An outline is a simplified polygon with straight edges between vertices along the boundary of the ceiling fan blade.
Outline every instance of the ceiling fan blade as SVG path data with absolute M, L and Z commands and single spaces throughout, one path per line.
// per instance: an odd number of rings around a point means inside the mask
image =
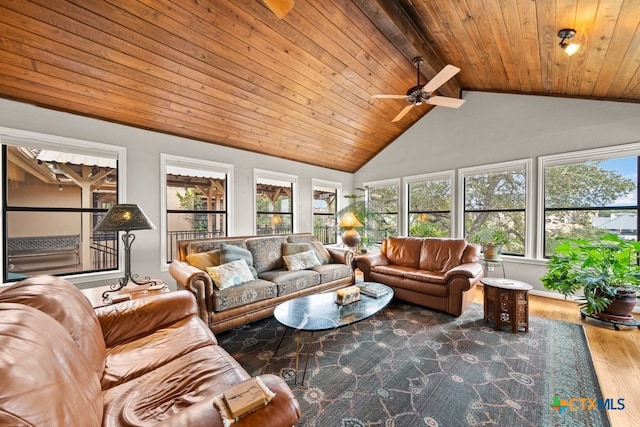
M 294 7 L 294 0 L 262 0 L 265 4 L 279 19 L 283 19 L 286 14 Z
M 452 65 L 448 64 L 432 79 L 423 87 L 422 91 L 428 93 L 432 92 L 436 90 L 459 72 L 460 70 L 459 68 Z
M 426 101 L 428 104 L 452 108 L 459 108 L 463 103 L 464 105 L 465 100 L 461 99 L 447 97 L 439 96 L 433 96 Z
M 414 106 L 414 104 L 410 104 L 404 108 L 392 121 L 392 122 L 396 122 L 402 119 Z
M 382 94 L 373 94 L 375 95 L 371 95 L 371 98 L 394 99 L 406 99 L 407 97 L 407 95 L 402 95 Z

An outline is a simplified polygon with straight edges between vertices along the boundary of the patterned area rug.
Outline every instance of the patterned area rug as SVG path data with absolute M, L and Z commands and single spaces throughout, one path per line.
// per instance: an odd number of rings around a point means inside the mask
M 231 353 L 251 375 L 273 373 L 287 380 L 301 406 L 302 418 L 299 426 L 343 426 L 347 427 L 376 426 L 384 427 L 494 425 L 501 426 L 610 426 L 606 411 L 587 404 L 602 398 L 582 325 L 531 317 L 528 333 L 497 332 L 484 325 L 482 305 L 475 303 L 459 318 L 409 304 L 393 302 L 382 312 L 361 322 L 336 330 L 315 334 L 304 385 L 294 385 L 296 335 L 288 332 L 278 352 L 273 355 L 284 329 L 273 317 L 217 336 L 221 345 Z M 300 370 L 304 367 L 305 346 L 301 355 Z M 303 333 L 302 339 L 308 340 L 309 333 Z

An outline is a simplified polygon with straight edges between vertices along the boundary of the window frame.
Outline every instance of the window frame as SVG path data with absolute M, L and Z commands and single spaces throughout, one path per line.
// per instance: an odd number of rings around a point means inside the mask
M 337 227 L 339 219 L 338 218 L 338 213 L 340 209 L 339 203 L 341 196 L 342 188 L 342 184 L 338 182 L 312 178 L 311 193 L 311 226 L 312 234 L 315 234 L 315 221 L 316 215 L 321 216 L 328 216 L 331 214 L 316 214 L 314 211 L 313 202 L 315 201 L 314 197 L 314 193 L 317 187 L 330 188 L 335 190 L 336 197 L 335 204 L 335 211 L 333 215 L 336 219 L 334 240 L 337 245 L 339 242 L 339 228 Z
M 40 149 L 59 151 L 69 151 L 75 153 L 108 158 L 115 158 L 117 165 L 117 187 L 116 191 L 117 203 L 125 203 L 127 199 L 126 194 L 127 182 L 126 163 L 127 151 L 125 147 L 93 141 L 60 136 L 4 127 L 0 127 L 0 146 L 7 145 L 14 145 Z M 120 246 L 118 243 L 118 264 L 116 269 L 93 271 L 86 270 L 76 274 L 61 274 L 60 276 L 73 283 L 81 283 L 88 278 L 99 279 L 116 279 L 122 276 L 124 269 L 124 251 L 120 250 Z M 0 247 L 0 256 L 5 257 L 6 213 L 6 180 L 3 180 L 0 190 L 0 196 L 3 201 L 3 225 L 0 230 L 0 238 L 3 243 Z M 2 263 L 2 278 L 6 274 L 5 263 Z
M 507 257 L 511 256 L 518 259 L 527 258 L 531 258 L 534 253 L 535 229 L 535 225 L 532 216 L 536 211 L 535 206 L 536 200 L 532 186 L 535 181 L 532 168 L 533 160 L 528 158 L 477 166 L 458 169 L 457 184 L 457 201 L 459 208 L 457 211 L 457 217 L 456 234 L 462 238 L 466 238 L 464 229 L 466 209 L 465 200 L 466 191 L 465 182 L 465 177 L 470 176 L 494 173 L 512 172 L 523 168 L 525 172 L 525 200 L 524 213 L 525 227 L 524 232 L 525 238 L 524 251 L 523 255 L 502 255 Z
M 445 171 L 415 175 L 403 177 L 403 203 L 402 205 L 405 211 L 404 220 L 402 230 L 403 235 L 409 236 L 410 217 L 411 213 L 410 206 L 410 195 L 409 186 L 413 183 L 419 183 L 427 181 L 448 180 L 450 184 L 450 209 L 448 212 L 450 216 L 450 222 L 449 237 L 454 237 L 456 228 L 455 225 L 457 221 L 455 213 L 457 206 L 455 194 L 456 192 L 455 170 L 449 170 Z M 445 211 L 435 211 L 432 213 L 443 212 Z
M 370 201 L 371 190 L 375 188 L 386 187 L 396 187 L 397 198 L 396 205 L 397 224 L 396 226 L 395 235 L 399 235 L 402 229 L 404 231 L 404 219 L 401 210 L 403 203 L 403 197 L 401 185 L 401 177 L 396 178 L 392 178 L 381 180 L 365 182 L 363 185 L 365 189 L 365 201 L 368 205 Z
M 227 178 L 226 187 L 226 198 L 225 202 L 226 208 L 225 214 L 226 224 L 226 233 L 228 237 L 234 234 L 234 217 L 233 213 L 234 181 L 234 165 L 215 161 L 194 158 L 175 155 L 165 153 L 161 153 L 160 156 L 161 209 L 160 222 L 161 271 L 167 271 L 170 261 L 168 260 L 167 217 L 168 213 L 167 206 L 167 171 L 169 167 L 180 167 L 205 171 L 209 172 L 225 174 Z
M 290 182 L 292 184 L 291 207 L 291 219 L 292 233 L 296 233 L 298 229 L 298 223 L 296 201 L 298 198 L 298 176 L 296 175 L 254 168 L 253 173 L 253 231 L 256 236 L 258 234 L 257 223 L 257 187 L 259 179 Z
M 545 176 L 546 167 L 553 166 L 559 166 L 591 161 L 603 161 L 626 157 L 640 157 L 640 143 L 636 142 L 627 144 L 568 152 L 542 156 L 538 156 L 538 175 L 537 183 L 538 187 L 537 202 L 537 221 L 536 225 L 538 230 L 535 255 L 537 259 L 546 260 L 544 253 L 545 249 L 544 245 L 546 232 L 545 221 L 545 213 L 546 209 L 545 202 L 546 189 Z M 636 184 L 640 192 L 640 175 L 636 178 Z M 640 212 L 640 197 L 636 202 Z M 638 172 L 640 174 L 640 169 L 639 167 Z M 640 228 L 638 232 L 640 235 Z

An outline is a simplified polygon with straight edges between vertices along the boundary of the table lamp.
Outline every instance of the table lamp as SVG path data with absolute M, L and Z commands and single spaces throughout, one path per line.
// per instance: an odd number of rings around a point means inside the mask
M 361 227 L 362 223 L 358 220 L 354 213 L 349 211 L 345 213 L 342 217 L 338 226 L 341 228 L 346 229 L 342 235 L 342 240 L 345 245 L 349 247 L 353 247 L 357 246 L 360 242 L 361 238 L 359 234 L 355 229 L 357 227 Z
M 116 204 L 110 208 L 103 219 L 93 230 L 104 232 L 108 231 L 125 232 L 122 236 L 125 252 L 125 276 L 119 280 L 119 283 L 111 285 L 111 289 L 106 291 L 102 295 L 103 298 L 107 298 L 108 293 L 118 291 L 125 287 L 129 282 L 139 285 L 143 285 L 156 282 L 146 277 L 141 283 L 135 279 L 139 276 L 131 273 L 131 262 L 130 253 L 131 245 L 135 239 L 135 235 L 129 232 L 133 230 L 155 229 L 155 227 L 137 204 Z

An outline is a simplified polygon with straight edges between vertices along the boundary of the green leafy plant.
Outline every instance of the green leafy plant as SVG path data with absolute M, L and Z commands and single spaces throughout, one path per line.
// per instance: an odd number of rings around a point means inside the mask
M 484 228 L 479 230 L 471 236 L 470 241 L 481 245 L 486 246 L 505 245 L 508 241 L 508 237 L 506 232 L 502 230 L 498 229 L 488 228 Z
M 580 307 L 588 314 L 599 313 L 606 309 L 613 300 L 619 288 L 640 291 L 640 267 L 638 263 L 640 252 L 640 242 L 623 239 L 616 235 L 608 234 L 595 240 L 579 239 L 565 239 L 557 246 L 556 251 L 547 264 L 547 273 L 540 279 L 546 288 L 558 292 L 566 297 L 582 292 Z

